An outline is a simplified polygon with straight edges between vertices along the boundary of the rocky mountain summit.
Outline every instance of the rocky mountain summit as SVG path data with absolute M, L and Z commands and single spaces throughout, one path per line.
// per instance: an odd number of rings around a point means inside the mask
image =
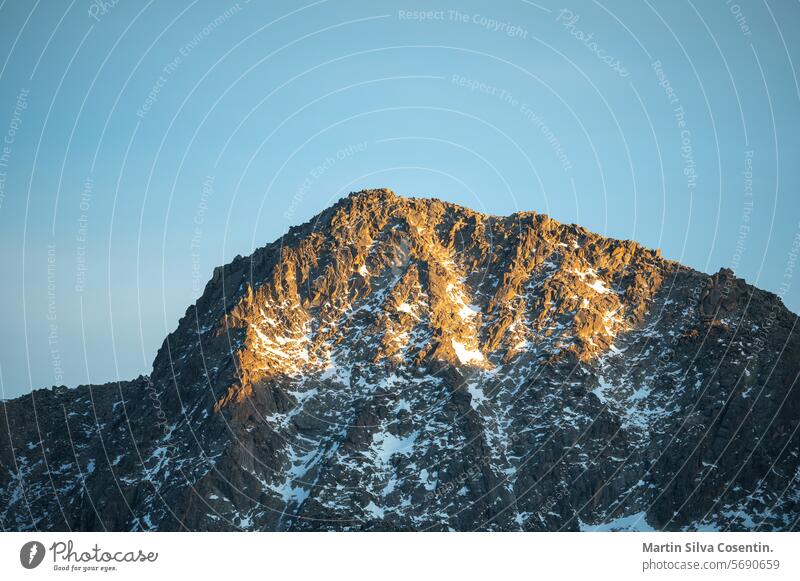
M 530 211 L 499 218 L 436 200 L 402 198 L 385 189 L 354 193 L 273 243 L 220 267 L 159 350 L 151 374 L 128 382 L 45 389 L 0 404 L 0 525 L 7 530 L 795 530 L 800 518 L 800 398 L 797 387 L 800 359 L 797 319 L 775 295 L 752 287 L 726 269 L 711 277 L 670 261 L 636 243 L 609 239 Z

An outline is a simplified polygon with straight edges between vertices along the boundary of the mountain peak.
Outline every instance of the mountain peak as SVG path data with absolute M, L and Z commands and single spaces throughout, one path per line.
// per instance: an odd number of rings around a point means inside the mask
M 378 188 L 376 189 L 368 189 L 352 192 L 347 196 L 348 199 L 360 201 L 366 203 L 382 203 L 400 197 L 390 189 L 386 188 Z
M 2 432 L 15 438 L 1 452 L 0 474 L 0 519 L 7 528 L 263 530 L 537 530 L 578 529 L 636 515 L 648 527 L 676 530 L 700 527 L 747 529 L 757 516 L 763 528 L 788 529 L 800 514 L 800 497 L 783 495 L 798 467 L 798 457 L 782 453 L 797 447 L 798 396 L 791 390 L 800 359 L 800 343 L 790 331 L 792 316 L 774 296 L 753 288 L 726 269 L 710 277 L 670 261 L 634 242 L 609 239 L 532 211 L 493 217 L 435 199 L 406 198 L 382 189 L 355 192 L 277 241 L 221 267 L 159 351 L 150 376 L 118 385 L 40 392 L 7 403 Z M 49 492 L 54 485 L 65 492 L 83 486 L 114 520 L 100 523 L 100 513 L 78 504 L 60 508 Z M 741 473 L 742 462 L 772 470 Z M 56 459 L 60 472 L 47 471 Z

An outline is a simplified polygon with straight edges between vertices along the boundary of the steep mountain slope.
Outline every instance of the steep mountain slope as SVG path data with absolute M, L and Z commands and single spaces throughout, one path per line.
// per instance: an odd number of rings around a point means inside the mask
M 384 189 L 354 193 L 272 244 L 220 268 L 158 352 L 150 376 L 118 384 L 44 390 L 4 403 L 0 419 L 0 523 L 5 530 L 544 530 L 631 529 L 796 530 L 800 516 L 798 443 L 800 347 L 795 316 L 772 294 L 751 287 L 725 269 L 711 277 L 666 260 L 633 242 L 612 240 L 531 212 L 496 218 L 440 201 L 402 198 Z

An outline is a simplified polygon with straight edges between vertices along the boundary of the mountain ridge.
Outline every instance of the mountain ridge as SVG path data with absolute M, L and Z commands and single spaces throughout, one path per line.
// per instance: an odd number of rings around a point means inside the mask
M 753 529 L 796 530 L 798 506 L 796 441 L 798 342 L 790 313 L 776 295 L 754 288 L 724 269 L 709 277 L 631 241 L 609 239 L 530 211 L 493 217 L 435 199 L 403 198 L 385 189 L 353 193 L 273 242 L 214 270 L 212 278 L 156 354 L 151 375 L 116 384 L 43 390 L 3 403 L 0 491 L 2 528 L 150 530 L 570 530 L 596 527 Z M 736 469 L 743 460 L 752 474 Z

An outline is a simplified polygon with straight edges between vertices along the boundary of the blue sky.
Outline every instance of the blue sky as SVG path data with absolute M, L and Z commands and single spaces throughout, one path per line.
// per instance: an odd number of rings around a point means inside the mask
M 797 80 L 799 3 L 767 1 L 526 2 L 247 2 L 7 1 L 0 4 L 0 247 L 3 268 L 0 367 L 5 398 L 49 385 L 112 381 L 148 372 L 158 346 L 202 288 L 214 267 L 274 240 L 291 225 L 303 222 L 349 192 L 367 187 L 388 187 L 400 194 L 437 197 L 497 215 L 533 209 L 616 238 L 634 239 L 707 273 L 728 265 L 749 282 L 780 294 L 791 310 L 800 311 L 800 284 L 791 261 L 793 243 L 800 232 L 798 165 L 800 94 Z

